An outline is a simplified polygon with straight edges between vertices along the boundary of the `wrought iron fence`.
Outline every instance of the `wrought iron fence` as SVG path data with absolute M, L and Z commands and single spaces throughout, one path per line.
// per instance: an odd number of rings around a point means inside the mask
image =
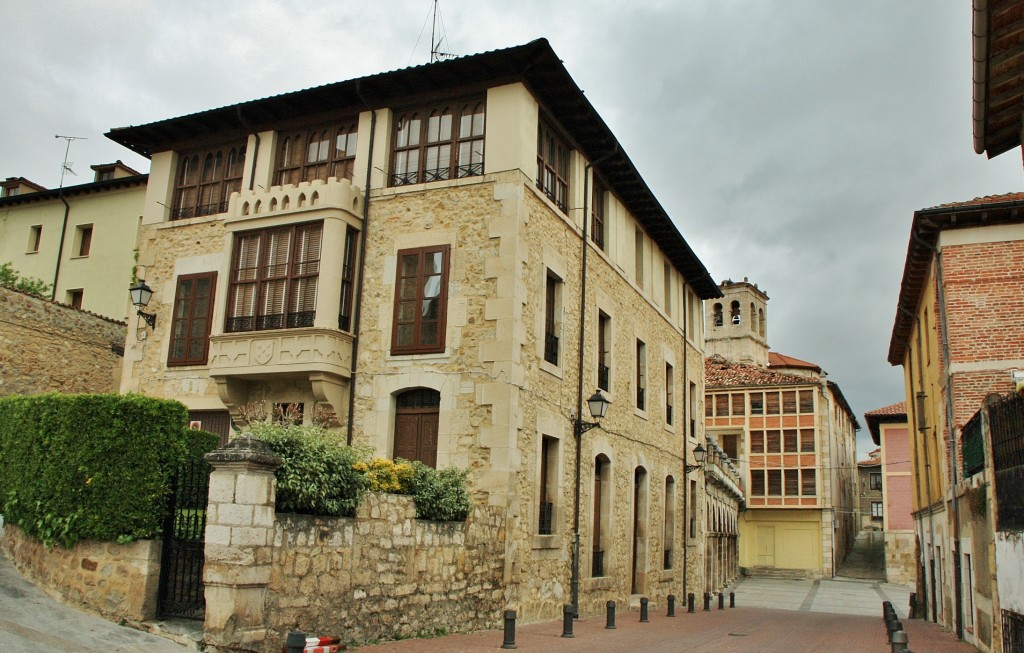
M 1019 500 L 1024 493 L 1024 398 L 1014 394 L 1010 395 L 992 398 L 988 402 L 988 419 L 995 477 L 996 502 L 998 507 L 997 531 L 1015 531 L 1024 530 L 1024 502 Z
M 1007 610 L 1002 610 L 1003 653 L 1018 653 L 1024 650 L 1024 615 Z

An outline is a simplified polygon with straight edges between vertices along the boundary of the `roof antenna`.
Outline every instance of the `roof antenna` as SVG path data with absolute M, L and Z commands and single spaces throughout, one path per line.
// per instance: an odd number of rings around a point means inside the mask
M 77 175 L 72 168 L 73 163 L 67 160 L 71 143 L 75 140 L 85 140 L 88 138 L 84 137 L 66 136 L 57 134 L 55 138 L 62 138 L 66 140 L 67 144 L 65 155 L 61 170 L 61 177 L 59 189 L 63 189 L 64 178 L 66 173 L 69 173 L 77 177 Z
M 443 60 L 455 58 L 456 54 L 440 51 L 441 46 L 447 39 L 443 23 L 443 19 L 440 14 L 439 0 L 433 0 L 433 16 L 431 40 L 431 46 L 430 63 L 434 63 Z M 437 35 L 438 25 L 440 21 L 441 33 L 440 37 Z

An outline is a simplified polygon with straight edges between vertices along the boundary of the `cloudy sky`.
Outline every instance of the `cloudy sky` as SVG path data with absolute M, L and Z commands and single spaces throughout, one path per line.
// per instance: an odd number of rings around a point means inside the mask
M 749 278 L 769 294 L 769 342 L 774 350 L 819 364 L 839 383 L 863 425 L 862 413 L 903 399 L 902 374 L 885 361 L 913 211 L 946 202 L 1023 189 L 1019 149 L 991 161 L 973 153 L 971 129 L 971 5 L 961 0 L 745 0 L 606 1 L 599 0 L 440 1 L 446 51 L 465 55 L 547 38 L 716 280 Z M 23 176 L 51 188 L 59 184 L 66 143 L 54 134 L 78 136 L 69 156 L 78 175 L 65 183 L 91 181 L 90 164 L 119 160 L 147 172 L 148 162 L 102 137 L 112 127 L 139 124 L 428 61 L 432 0 L 303 3 L 251 0 L 240 2 L 79 0 L 0 3 L 0 57 L 6 71 L 0 108 L 0 177 Z

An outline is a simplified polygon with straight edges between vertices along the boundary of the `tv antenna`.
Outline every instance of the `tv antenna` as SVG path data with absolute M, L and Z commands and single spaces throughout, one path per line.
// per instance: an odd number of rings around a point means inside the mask
M 440 49 L 447 38 L 443 23 L 443 19 L 440 13 L 439 0 L 433 0 L 433 12 L 431 42 L 430 64 L 431 63 L 454 58 L 458 55 L 453 53 L 445 52 Z M 440 23 L 441 34 L 438 36 L 438 27 Z
M 67 172 L 77 177 L 77 175 L 72 168 L 73 163 L 67 160 L 72 141 L 79 140 L 87 140 L 87 137 L 80 137 L 61 135 L 57 134 L 54 138 L 58 139 L 63 138 L 67 143 L 65 155 L 61 170 L 61 177 L 59 189 L 62 189 L 65 175 Z

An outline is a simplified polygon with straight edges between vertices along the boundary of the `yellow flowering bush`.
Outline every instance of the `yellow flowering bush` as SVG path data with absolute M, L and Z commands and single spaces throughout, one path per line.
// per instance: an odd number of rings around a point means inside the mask
M 354 470 L 363 474 L 368 483 L 369 491 L 399 494 L 411 494 L 411 483 L 414 473 L 414 468 L 410 463 L 401 460 L 397 461 L 379 458 L 374 458 L 368 461 L 361 461 L 352 466 Z

